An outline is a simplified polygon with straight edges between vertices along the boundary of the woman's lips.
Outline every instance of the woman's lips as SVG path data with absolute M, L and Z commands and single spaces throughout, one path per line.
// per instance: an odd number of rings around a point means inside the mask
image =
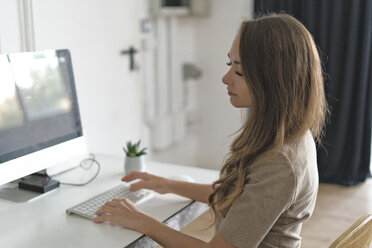
M 231 92 L 228 92 L 228 95 L 231 96 L 235 96 L 237 95 Z

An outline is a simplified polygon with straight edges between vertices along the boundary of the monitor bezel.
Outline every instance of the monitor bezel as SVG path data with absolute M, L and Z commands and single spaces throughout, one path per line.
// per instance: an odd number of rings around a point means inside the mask
M 74 75 L 73 71 L 71 55 L 69 49 L 59 49 L 55 51 L 58 58 L 65 58 L 69 80 L 69 85 L 77 128 L 72 132 L 63 136 L 54 138 L 44 142 L 19 149 L 17 152 L 13 151 L 9 159 L 2 161 L 0 156 L 0 185 L 4 184 L 9 182 L 36 172 L 62 163 L 76 157 L 87 155 L 87 149 L 86 142 L 83 131 L 83 127 L 81 119 Z M 7 153 L 1 157 L 4 157 L 10 153 Z
M 64 49 L 62 50 L 55 50 L 55 53 L 58 59 L 63 58 L 66 60 L 66 64 L 67 68 L 69 85 L 68 86 L 71 91 L 71 98 L 73 106 L 74 111 L 73 111 L 76 122 L 77 129 L 63 136 L 57 137 L 40 142 L 36 144 L 32 144 L 26 147 L 21 148 L 2 155 L 0 155 L 0 164 L 16 158 L 38 151 L 61 143 L 81 136 L 83 135 L 82 130 L 82 126 L 77 96 L 73 71 L 71 57 L 69 50 Z M 40 53 L 39 51 L 34 53 Z

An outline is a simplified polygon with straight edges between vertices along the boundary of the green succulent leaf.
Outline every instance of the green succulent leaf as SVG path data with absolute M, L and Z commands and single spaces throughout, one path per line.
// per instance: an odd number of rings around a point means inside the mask
M 125 155 L 132 157 L 136 157 L 141 156 L 146 154 L 146 152 L 145 152 L 147 148 L 143 148 L 141 151 L 140 148 L 141 141 L 140 139 L 137 143 L 133 143 L 130 141 L 129 140 L 126 144 L 126 147 L 123 147 L 123 151 L 127 154 Z

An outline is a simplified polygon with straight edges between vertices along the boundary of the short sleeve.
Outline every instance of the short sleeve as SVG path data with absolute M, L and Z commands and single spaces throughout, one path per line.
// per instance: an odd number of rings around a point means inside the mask
M 248 176 L 248 183 L 245 187 L 243 192 L 234 202 L 226 216 L 221 222 L 217 230 L 228 240 L 237 247 L 257 247 L 265 237 L 270 230 L 274 225 L 280 216 L 292 203 L 296 192 L 296 179 L 291 163 L 283 155 L 279 159 L 265 163 L 254 165 L 253 164 Z

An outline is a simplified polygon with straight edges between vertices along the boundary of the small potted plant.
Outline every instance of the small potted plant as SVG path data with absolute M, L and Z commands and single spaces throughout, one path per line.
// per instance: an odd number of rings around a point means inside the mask
M 146 166 L 144 156 L 146 154 L 146 150 L 147 148 L 140 149 L 140 145 L 141 141 L 140 139 L 137 143 L 132 143 L 131 141 L 127 142 L 126 147 L 123 147 L 123 151 L 125 152 L 126 156 L 124 166 L 124 170 L 126 174 L 127 174 L 132 171 L 144 171 L 146 170 Z

